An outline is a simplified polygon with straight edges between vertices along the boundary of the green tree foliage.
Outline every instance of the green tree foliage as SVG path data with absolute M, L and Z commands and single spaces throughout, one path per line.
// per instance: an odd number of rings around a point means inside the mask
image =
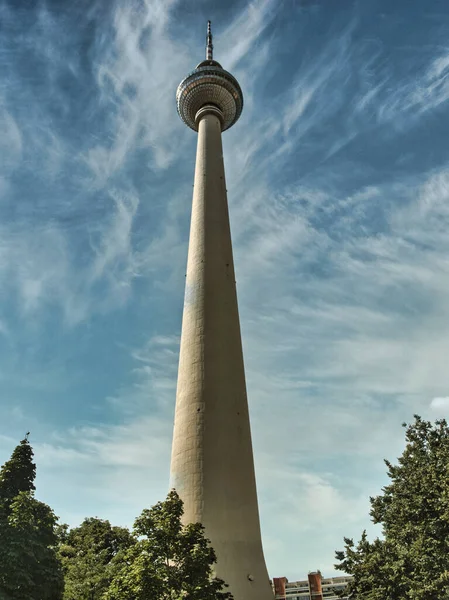
M 449 427 L 445 419 L 436 421 L 434 425 L 415 415 L 415 422 L 406 427 L 406 447 L 396 466 L 385 460 L 391 483 L 383 488 L 381 495 L 370 499 L 371 505 L 370 515 L 373 522 L 382 525 L 383 540 L 377 539 L 370 543 L 365 532 L 357 545 L 349 538 L 344 539 L 346 549 L 336 552 L 336 559 L 340 562 L 335 567 L 355 577 L 345 593 L 350 593 L 358 600 L 449 600 Z
M 36 470 L 33 460 L 33 451 L 26 437 L 16 448 L 11 457 L 0 470 L 0 598 L 7 600 L 61 600 L 63 589 L 63 579 L 61 566 L 56 556 L 56 528 L 57 518 L 50 507 L 34 498 L 34 481 Z
M 109 521 L 96 518 L 86 518 L 80 526 L 69 530 L 66 525 L 60 526 L 58 533 L 60 542 L 59 547 L 59 555 L 63 566 L 65 582 L 64 600 L 99 600 L 108 588 L 114 576 L 120 567 L 124 552 L 134 544 L 136 540 L 126 528 L 112 527 Z
M 134 532 L 139 541 L 127 551 L 124 565 L 113 581 L 103 600 L 200 600 L 232 600 L 231 593 L 222 590 L 226 586 L 222 580 L 213 577 L 212 568 L 216 560 L 215 554 L 204 534 L 204 529 L 200 523 L 183 526 L 181 522 L 183 511 L 183 503 L 174 490 L 168 494 L 166 501 L 157 503 L 153 508 L 144 510 L 136 520 L 134 526 Z
M 2 467 L 0 471 L 0 499 L 4 507 L 8 508 L 15 497 L 21 492 L 34 492 L 35 489 L 34 482 L 36 474 L 36 466 L 33 460 L 33 450 L 29 443 L 27 435 L 14 450 L 11 457 Z

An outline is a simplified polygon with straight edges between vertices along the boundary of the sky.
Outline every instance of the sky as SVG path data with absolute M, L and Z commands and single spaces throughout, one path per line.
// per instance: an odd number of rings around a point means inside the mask
M 245 103 L 240 121 L 223 135 L 225 162 L 264 549 L 270 577 L 304 578 L 311 569 L 334 575 L 335 550 L 343 548 L 343 536 L 358 539 L 366 527 L 370 539 L 382 532 L 369 520 L 369 499 L 388 482 L 383 458 L 395 461 L 404 448 L 403 421 L 410 423 L 415 413 L 431 421 L 449 415 L 449 82 L 449 17 L 446 0 L 253 0 L 116 0 L 0 0 L 0 465 L 29 430 L 37 464 L 36 497 L 50 505 L 62 521 L 76 527 L 87 515 L 109 519 L 113 524 L 131 526 L 135 516 L 167 495 L 196 138 L 177 116 L 175 94 L 178 83 L 203 59 L 207 18 L 212 20 L 215 58 L 241 82 Z

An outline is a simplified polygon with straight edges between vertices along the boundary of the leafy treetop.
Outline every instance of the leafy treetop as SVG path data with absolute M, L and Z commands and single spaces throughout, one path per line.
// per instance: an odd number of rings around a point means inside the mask
M 29 443 L 27 435 L 14 450 L 9 460 L 4 464 L 0 470 L 0 502 L 9 505 L 16 496 L 21 492 L 33 492 L 35 489 L 34 482 L 36 474 L 36 466 L 33 460 L 33 450 Z
M 365 530 L 357 546 L 350 537 L 344 539 L 345 549 L 335 553 L 339 563 L 335 567 L 355 577 L 348 589 L 357 600 L 449 600 L 449 426 L 445 419 L 437 420 L 434 425 L 415 414 L 411 425 L 403 424 L 406 429 L 406 447 L 396 466 L 385 460 L 391 483 L 382 489 L 382 494 L 371 498 L 371 518 L 374 523 L 382 525 L 383 539 L 377 539 L 371 544 L 367 539 Z
M 183 504 L 176 491 L 172 490 L 164 502 L 160 502 L 150 509 L 145 509 L 136 520 L 134 526 L 134 533 L 138 539 L 137 543 L 128 550 L 125 557 L 125 565 L 114 579 L 103 600 L 181 600 L 232 600 L 232 594 L 223 590 L 226 586 L 222 580 L 213 576 L 212 568 L 216 560 L 216 555 L 209 542 L 204 536 L 204 527 L 199 523 L 183 525 L 181 519 L 183 512 Z

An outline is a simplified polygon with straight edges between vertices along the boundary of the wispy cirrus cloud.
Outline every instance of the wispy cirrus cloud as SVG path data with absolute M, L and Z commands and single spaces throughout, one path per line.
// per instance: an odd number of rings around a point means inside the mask
M 446 50 L 442 53 L 437 50 L 438 54 L 430 58 L 428 62 L 423 68 L 418 70 L 418 78 L 415 72 L 405 82 L 393 87 L 389 81 L 386 85 L 378 112 L 379 121 L 389 121 L 400 118 L 407 119 L 413 124 L 425 114 L 438 108 L 449 99 L 449 84 L 448 80 L 449 68 L 449 55 Z
M 181 44 L 168 35 L 169 16 L 177 2 L 145 2 L 138 8 L 135 4 L 119 6 L 114 14 L 115 46 L 110 48 L 109 54 L 102 56 L 96 65 L 97 83 L 105 110 L 110 111 L 110 127 L 112 142 L 107 146 L 100 143 L 87 151 L 86 161 L 96 179 L 103 183 L 118 170 L 125 166 L 127 160 L 140 148 L 149 149 L 148 168 L 165 169 L 173 162 L 176 152 L 171 140 L 175 133 L 177 123 L 173 117 L 173 103 L 167 102 L 167 98 L 172 98 L 180 75 L 190 66 Z
M 280 9 L 279 5 L 272 0 L 259 0 L 250 2 L 243 10 L 242 9 L 224 30 L 220 32 L 220 37 L 226 41 L 226 46 L 223 50 L 222 57 L 226 70 L 234 70 L 239 67 L 239 63 L 244 60 L 246 64 L 258 65 L 259 69 L 266 68 L 269 58 L 267 53 L 269 45 L 259 43 L 261 36 L 273 20 Z M 246 77 L 248 73 L 245 67 Z
M 3 227 L 2 243 L 0 245 L 0 283 L 12 293 L 16 294 L 24 314 L 30 317 L 40 313 L 51 305 L 59 308 L 67 325 L 74 325 L 82 321 L 93 312 L 119 306 L 127 298 L 130 283 L 135 275 L 134 267 L 133 250 L 130 239 L 132 224 L 138 204 L 138 198 L 112 190 L 116 212 L 112 215 L 108 225 L 102 227 L 95 237 L 98 244 L 94 251 L 94 257 L 83 271 L 75 266 L 70 241 L 62 228 L 50 223 L 31 233 L 26 221 L 12 229 Z M 101 300 L 95 299 L 94 290 L 99 281 L 109 290 Z

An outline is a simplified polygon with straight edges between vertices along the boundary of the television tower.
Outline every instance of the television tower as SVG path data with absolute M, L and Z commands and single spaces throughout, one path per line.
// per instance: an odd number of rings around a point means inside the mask
M 239 119 L 243 105 L 243 95 L 237 80 L 213 59 L 212 35 L 209 20 L 207 32 L 206 57 L 178 86 L 176 97 L 178 113 L 185 124 L 198 133 L 197 149 L 177 389 L 171 464 L 171 487 L 176 489 L 184 503 L 184 523 L 201 522 L 217 556 L 216 575 L 226 581 L 235 600 L 273 600 L 273 595 L 267 571 L 262 547 L 238 308 L 222 148 L 222 132 L 230 128 Z

